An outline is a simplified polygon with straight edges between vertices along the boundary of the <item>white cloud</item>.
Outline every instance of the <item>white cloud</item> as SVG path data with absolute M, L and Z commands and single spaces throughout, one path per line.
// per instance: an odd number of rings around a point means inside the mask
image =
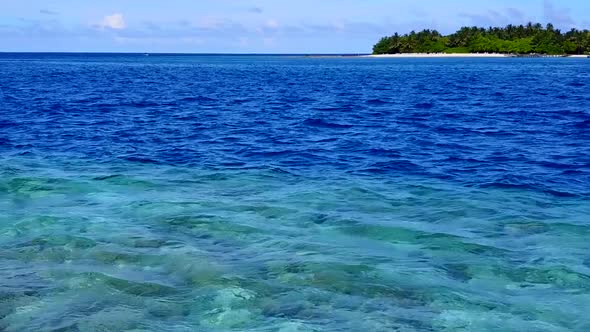
M 195 37 L 179 37 L 175 38 L 161 37 L 135 37 L 119 36 L 114 37 L 114 41 L 120 44 L 127 44 L 144 45 L 148 44 L 173 45 L 178 44 L 197 45 L 201 45 L 205 44 L 205 40 L 201 38 Z
M 546 0 L 543 2 L 544 16 L 549 22 L 561 27 L 567 27 L 575 25 L 575 23 L 570 14 L 569 9 L 565 8 L 559 8 L 554 5 L 552 1 Z
M 40 12 L 41 14 L 48 15 L 57 15 L 59 14 L 55 11 L 47 9 L 41 9 Z
M 102 28 L 106 28 L 116 30 L 122 30 L 126 28 L 127 26 L 123 15 L 119 13 L 114 13 L 114 14 L 106 16 L 103 19 L 98 25 L 98 26 Z
M 265 24 L 265 28 L 272 29 L 278 29 L 280 25 L 279 22 L 273 19 L 269 19 L 271 20 L 267 20 Z
M 504 26 L 510 24 L 517 25 L 526 23 L 529 21 L 535 21 L 535 19 L 528 17 L 519 9 L 513 7 L 509 7 L 498 10 L 494 10 L 490 9 L 484 12 L 476 13 L 459 13 L 459 17 L 467 19 L 465 23 L 467 25 L 471 25 L 484 27 L 493 26 Z
M 343 32 L 346 28 L 346 25 L 342 22 L 333 22 L 332 25 L 335 30 L 339 32 Z
M 251 13 L 259 14 L 263 13 L 263 9 L 260 7 L 251 7 L 246 10 Z
M 203 17 L 197 22 L 196 26 L 199 28 L 211 30 L 217 30 L 221 29 L 227 24 L 226 20 L 223 19 L 218 17 Z

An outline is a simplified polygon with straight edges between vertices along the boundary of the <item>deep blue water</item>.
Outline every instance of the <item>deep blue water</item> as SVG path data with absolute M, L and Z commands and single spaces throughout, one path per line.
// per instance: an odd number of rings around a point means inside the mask
M 590 331 L 590 157 L 590 59 L 408 59 L 318 58 L 295 56 L 224 56 L 81 54 L 0 54 L 0 330 L 15 331 L 437 331 Z

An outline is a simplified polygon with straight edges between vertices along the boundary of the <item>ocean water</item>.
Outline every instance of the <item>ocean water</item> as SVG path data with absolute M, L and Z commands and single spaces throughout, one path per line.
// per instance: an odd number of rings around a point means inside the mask
M 292 56 L 216 56 L 84 54 L 0 54 L 0 331 L 320 331 L 590 331 L 590 62 L 586 59 L 399 59 L 311 58 Z

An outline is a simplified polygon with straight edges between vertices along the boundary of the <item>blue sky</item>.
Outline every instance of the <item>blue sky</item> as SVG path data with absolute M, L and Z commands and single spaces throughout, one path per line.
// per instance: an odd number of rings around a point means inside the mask
M 544 23 L 550 21 L 560 28 L 590 27 L 590 0 L 477 0 L 416 0 L 412 1 L 390 0 L 304 0 L 292 1 L 270 0 L 80 0 L 0 0 L 0 51 L 165 52 L 278 53 L 367 53 L 381 36 L 399 32 L 407 32 L 413 29 L 434 28 L 444 33 L 448 33 L 463 25 L 478 25 L 483 26 L 525 23 L 531 21 Z

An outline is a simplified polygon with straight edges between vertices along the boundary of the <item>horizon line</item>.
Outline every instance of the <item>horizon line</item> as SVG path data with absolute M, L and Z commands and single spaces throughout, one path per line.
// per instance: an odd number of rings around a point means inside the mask
M 128 54 L 151 55 L 330 55 L 334 56 L 363 55 L 370 55 L 373 53 L 365 52 L 356 52 L 334 53 L 316 53 L 312 52 L 298 53 L 259 53 L 255 52 L 247 53 L 236 53 L 230 52 L 226 53 L 212 52 L 144 52 L 131 52 L 99 51 L 0 51 L 0 54 Z

